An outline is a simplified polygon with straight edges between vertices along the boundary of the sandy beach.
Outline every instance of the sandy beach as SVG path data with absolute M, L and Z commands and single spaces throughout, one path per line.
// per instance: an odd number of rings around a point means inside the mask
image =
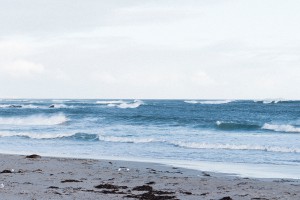
M 251 200 L 266 199 L 300 199 L 300 180 L 290 179 L 262 179 L 244 178 L 223 174 L 186 169 L 152 163 L 134 162 L 107 160 L 80 159 L 66 158 L 58 158 L 33 156 L 33 158 L 23 155 L 12 155 L 0 154 L 0 193 L 1 199 L 98 199 L 188 199 L 221 199 L 225 200 L 234 199 L 247 199 Z

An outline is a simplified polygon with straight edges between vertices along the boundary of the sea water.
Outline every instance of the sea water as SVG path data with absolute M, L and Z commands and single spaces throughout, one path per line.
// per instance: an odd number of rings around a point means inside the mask
M 114 159 L 156 162 L 197 169 L 230 173 L 234 173 L 244 176 L 276 178 L 300 178 L 300 101 L 276 100 L 140 100 L 105 100 L 93 99 L 89 100 L 67 99 L 0 99 L 0 153 L 27 154 L 34 153 L 42 155 L 84 158 L 107 158 Z

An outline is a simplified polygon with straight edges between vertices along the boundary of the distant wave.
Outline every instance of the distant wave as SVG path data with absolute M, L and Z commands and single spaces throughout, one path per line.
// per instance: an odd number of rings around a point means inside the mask
M 129 143 L 147 143 L 156 142 L 160 142 L 162 141 L 152 138 L 136 138 L 124 137 L 108 136 L 99 136 L 99 140 L 108 142 L 112 142 Z
M 286 124 L 284 125 L 273 124 L 265 123 L 262 128 L 263 129 L 270 130 L 278 132 L 283 132 L 296 133 L 300 133 L 300 127 L 294 127 L 296 126 Z
M 254 150 L 265 151 L 274 152 L 293 153 L 300 153 L 300 149 L 298 148 L 278 147 L 270 146 L 250 145 L 245 145 L 225 144 L 213 144 L 205 143 L 187 142 L 173 142 L 174 145 L 185 148 L 200 149 L 218 149 L 237 150 Z
M 137 108 L 142 105 L 144 104 L 144 102 L 140 100 L 135 100 L 131 102 L 127 102 L 122 100 L 114 100 L 112 101 L 98 101 L 95 103 L 99 104 L 103 104 L 108 106 L 109 107 L 116 107 L 125 109 L 130 108 Z
M 292 100 L 276 99 L 266 99 L 264 100 L 254 100 L 255 103 L 272 104 L 283 103 L 300 103 L 300 101 L 298 100 Z
M 67 121 L 68 121 L 68 119 L 64 114 L 60 113 L 59 114 L 51 115 L 50 116 L 44 115 L 34 115 L 23 117 L 0 117 L 0 124 L 3 125 L 56 125 L 61 124 Z
M 117 104 L 126 103 L 122 100 L 113 100 L 111 101 L 96 101 L 97 104 L 107 104 L 105 105 L 112 104 Z
M 216 124 L 218 129 L 229 130 L 237 130 L 241 129 L 246 130 L 252 130 L 262 128 L 258 125 L 252 124 L 241 123 L 235 122 L 229 122 L 217 121 Z
M 1 103 L 0 108 L 15 108 L 32 109 L 42 109 L 55 108 L 59 109 L 57 108 L 71 108 L 75 107 L 73 105 L 57 104 L 52 104 L 48 106 L 46 105 L 41 106 L 43 105 L 24 104 L 2 104 Z
M 225 104 L 235 101 L 233 100 L 200 100 L 202 101 L 194 100 L 188 100 L 184 101 L 185 103 L 194 104 Z

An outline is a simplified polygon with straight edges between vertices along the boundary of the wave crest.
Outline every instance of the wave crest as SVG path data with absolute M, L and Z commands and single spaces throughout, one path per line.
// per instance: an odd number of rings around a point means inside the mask
M 234 101 L 232 100 L 203 100 L 199 101 L 195 100 L 190 100 L 188 101 L 184 101 L 185 103 L 194 104 L 226 104 Z
M 294 127 L 296 126 L 286 124 L 286 125 L 271 124 L 265 123 L 262 128 L 263 129 L 270 130 L 278 132 L 283 132 L 296 133 L 300 133 L 300 127 Z
M 98 101 L 95 103 L 100 104 L 107 105 L 109 107 L 115 107 L 124 109 L 131 108 L 137 108 L 142 105 L 144 104 L 144 102 L 140 100 L 135 100 L 132 102 L 127 102 L 122 100 L 119 100 L 115 101 Z
M 23 117 L 0 117 L 0 124 L 5 125 L 56 125 L 64 123 L 68 121 L 68 119 L 64 114 L 60 113 L 58 114 L 49 116 L 43 115 L 34 115 Z
M 129 143 L 147 143 L 156 142 L 160 142 L 162 141 L 152 138 L 134 138 L 124 137 L 108 136 L 99 136 L 99 140 L 107 142 L 112 142 Z
M 225 130 L 253 130 L 258 129 L 261 127 L 259 126 L 254 124 L 250 124 L 234 122 L 226 122 L 218 121 L 216 122 L 217 128 Z

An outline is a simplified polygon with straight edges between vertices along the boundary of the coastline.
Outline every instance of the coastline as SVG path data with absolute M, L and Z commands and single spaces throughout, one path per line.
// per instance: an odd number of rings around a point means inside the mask
M 27 158 L 23 155 L 0 154 L 0 194 L 3 199 L 226 199 L 300 199 L 300 179 L 273 179 L 240 177 L 227 174 L 208 172 L 171 166 L 157 163 L 141 162 L 118 160 L 86 159 L 55 157 Z

